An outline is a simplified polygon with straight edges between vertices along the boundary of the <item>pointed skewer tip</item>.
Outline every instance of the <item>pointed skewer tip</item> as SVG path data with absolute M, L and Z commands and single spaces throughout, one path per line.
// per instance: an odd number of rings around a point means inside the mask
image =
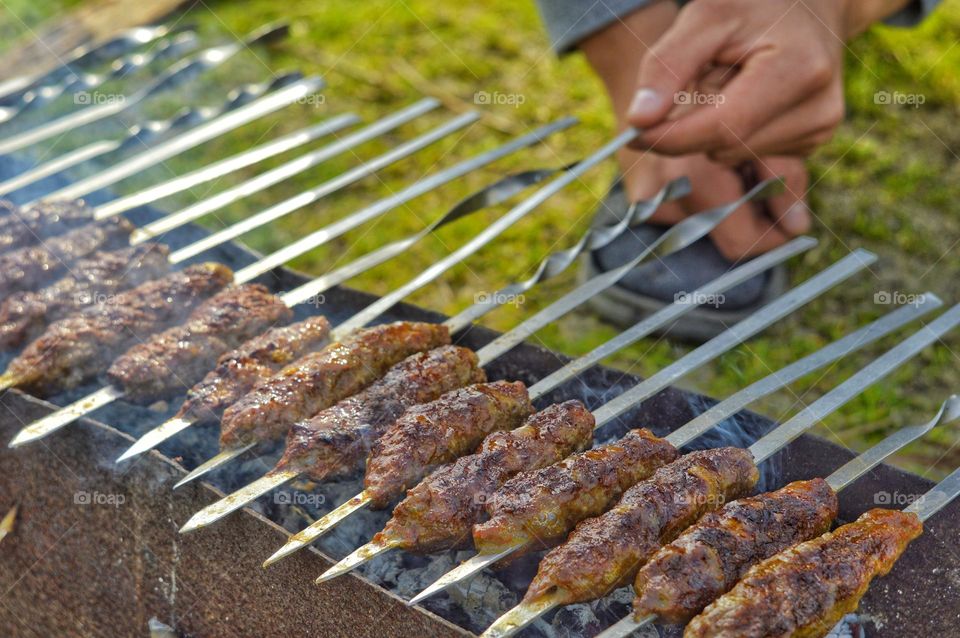
M 333 566 L 316 579 L 316 584 L 320 584 L 327 581 L 347 573 L 371 560 L 380 554 L 390 550 L 394 545 L 393 543 L 371 542 L 362 546 Z
M 509 638 L 552 609 L 563 604 L 564 593 L 560 590 L 554 590 L 531 601 L 523 601 L 497 619 L 479 638 Z
M 519 549 L 519 547 L 513 547 L 495 554 L 478 554 L 465 561 L 453 569 L 449 571 L 428 587 L 411 599 L 407 604 L 412 606 L 455 584 L 471 577 L 510 554 Z
M 361 492 L 296 534 L 290 537 L 286 544 L 264 562 L 264 568 L 284 557 L 308 545 L 354 513 L 365 507 L 370 503 L 370 499 L 365 493 Z

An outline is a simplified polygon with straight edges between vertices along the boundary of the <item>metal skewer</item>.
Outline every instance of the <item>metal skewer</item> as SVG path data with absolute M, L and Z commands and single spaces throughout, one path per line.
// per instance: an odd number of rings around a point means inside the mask
M 921 296 L 919 305 L 904 306 L 778 371 L 735 395 L 717 406 L 725 409 L 712 411 L 708 419 L 697 418 L 684 427 L 687 442 L 706 432 L 743 408 L 749 403 L 785 386 L 801 377 L 868 345 L 943 305 L 934 295 Z M 803 242 L 783 257 L 768 253 L 758 258 L 771 257 L 764 263 L 756 265 L 754 259 L 706 285 L 717 294 L 766 270 L 816 243 Z M 346 573 L 390 548 L 389 539 L 369 543 L 342 560 L 321 577 L 324 581 Z M 576 359 L 551 376 L 552 382 L 546 384 L 547 378 L 533 386 L 528 390 L 532 401 L 574 377 L 573 371 L 584 369 Z M 672 308 L 682 309 L 687 313 L 697 305 L 690 305 L 689 299 L 706 299 L 709 294 L 698 292 L 661 310 L 665 323 L 676 320 L 676 313 L 664 312 Z M 744 394 L 753 397 L 745 403 L 740 400 Z M 602 346 L 610 353 L 616 350 L 608 348 L 609 341 Z M 716 285 L 726 277 L 723 287 Z M 645 320 L 636 325 L 650 324 Z M 420 595 L 425 598 L 429 594 L 425 592 Z M 789 243 L 780 248 L 790 248 Z M 755 387 L 764 389 L 759 392 Z M 798 238 L 795 242 L 807 238 Z
M 935 417 L 925 424 L 903 428 L 898 430 L 864 452 L 860 454 L 829 475 L 825 480 L 835 494 L 854 482 L 888 458 L 911 443 L 923 437 L 935 428 L 948 424 L 960 418 L 960 397 L 952 394 L 941 406 Z M 649 615 L 637 620 L 632 614 L 625 617 L 597 636 L 597 638 L 625 638 L 637 630 L 656 622 L 657 615 Z
M 42 200 L 64 200 L 77 199 L 138 173 L 150 167 L 250 122 L 280 110 L 315 92 L 324 86 L 323 80 L 316 77 L 309 77 L 292 84 L 284 86 L 237 109 L 165 142 L 137 156 L 127 159 L 120 164 L 47 195 Z
M 122 138 L 97 141 L 71 151 L 0 183 L 0 197 L 33 184 L 44 178 L 61 172 L 87 161 L 115 152 L 121 152 L 140 144 L 148 143 L 171 130 L 185 126 L 196 127 L 247 104 L 254 99 L 303 78 L 299 73 L 290 73 L 260 84 L 248 85 L 230 91 L 225 102 L 220 107 L 190 107 L 165 120 L 155 120 L 130 127 Z
M 115 62 L 106 73 L 98 74 L 72 74 L 58 83 L 38 86 L 25 92 L 16 100 L 4 106 L 0 106 L 0 125 L 9 122 L 22 114 L 49 103 L 65 94 L 93 90 L 115 78 L 126 76 L 155 62 L 174 56 L 179 56 L 195 48 L 197 43 L 196 35 L 190 31 L 178 35 L 171 39 L 162 41 L 148 52 L 131 54 Z
M 81 67 L 111 57 L 121 56 L 138 47 L 148 44 L 166 36 L 193 30 L 193 26 L 170 27 L 163 25 L 136 27 L 121 33 L 105 41 L 91 45 L 81 45 L 66 55 L 61 63 L 48 71 L 36 74 L 13 77 L 0 83 L 0 104 L 7 105 L 19 98 L 23 93 L 41 84 L 55 82 L 75 73 L 75 67 Z
M 77 419 L 123 396 L 123 390 L 113 386 L 107 386 L 23 428 L 10 443 L 10 447 L 16 447 L 42 438 L 68 425 Z M 381 167 L 404 157 L 475 121 L 478 116 L 474 114 L 465 114 L 421 136 L 399 146 L 387 153 L 343 175 L 356 179 L 360 176 L 368 174 Z M 285 295 L 281 299 L 291 306 L 306 300 Z M 327 183 L 340 187 L 351 181 L 335 178 Z M 169 256 L 170 263 L 177 263 L 186 257 L 178 256 L 178 251 Z M 200 240 L 182 250 L 187 250 L 205 241 Z M 16 386 L 16 379 L 10 379 L 6 382 Z M 246 283 L 234 280 L 236 284 Z
M 915 356 L 960 322 L 959 305 L 941 317 L 954 316 L 941 324 L 944 328 L 939 333 L 927 332 L 926 328 L 922 328 L 905 342 L 889 351 L 829 393 L 788 421 L 776 428 L 749 448 L 756 466 L 785 447 L 795 438 L 834 412 L 851 399 Z M 555 589 L 552 594 L 521 603 L 501 616 L 482 634 L 480 638 L 508 638 L 553 608 L 562 606 L 564 592 Z M 891 452 L 916 439 L 916 432 L 926 433 L 940 422 L 944 409 L 949 408 L 955 412 L 953 419 L 960 415 L 960 405 L 946 405 L 933 421 L 914 430 L 899 440 L 907 439 Z M 878 464 L 885 456 L 878 457 L 879 450 L 873 449 L 868 452 L 871 464 L 856 475 L 855 479 Z M 840 469 L 849 477 L 854 475 L 846 469 L 849 464 Z M 639 622 L 648 625 L 654 619 L 647 617 Z M 882 450 L 891 448 L 890 442 L 884 441 Z M 941 319 L 937 319 L 927 327 L 932 328 Z M 859 470 L 860 458 L 853 461 Z
M 868 265 L 872 256 L 864 251 L 850 255 L 766 306 L 702 347 L 710 346 L 711 357 L 698 356 L 699 349 L 682 358 L 666 369 L 685 374 L 732 348 Z M 369 499 L 362 492 L 289 539 L 287 544 L 267 561 L 272 562 L 307 545 L 337 525 L 349 516 L 369 505 Z M 478 556 L 457 568 L 427 590 L 426 595 L 445 587 L 457 580 L 468 576 L 494 561 L 486 556 Z M 689 245 L 678 238 L 686 237 L 693 241 L 694 236 L 710 231 L 698 220 L 689 218 L 663 234 L 665 244 Z M 665 388 L 678 376 L 656 375 L 659 386 L 653 393 Z M 601 411 L 613 401 L 594 412 L 598 428 L 605 424 Z M 564 374 L 555 377 L 553 381 L 559 384 L 574 377 L 564 369 Z M 493 359 L 484 355 L 485 348 L 477 352 L 479 360 L 488 362 Z M 635 397 L 632 406 L 645 400 L 649 396 L 643 393 Z M 538 396 L 556 386 L 540 386 Z M 716 210 L 737 210 L 728 206 Z M 718 223 L 725 217 L 719 216 L 714 221 Z M 445 581 L 448 575 L 452 581 Z
M 563 130 L 577 122 L 574 118 L 564 118 L 515 139 L 502 146 L 469 159 L 422 179 L 403 190 L 387 197 L 343 219 L 261 259 L 235 273 L 235 279 L 242 281 L 249 281 L 298 256 L 311 249 L 319 246 L 349 229 L 385 213 L 391 209 L 530 145 L 540 142 L 553 133 Z M 116 462 L 121 461 L 148 450 L 195 423 L 185 419 L 171 419 L 141 436 Z M 445 224 L 462 218 L 462 211 L 457 214 L 448 214 L 428 226 L 430 233 Z M 352 276 L 353 269 L 345 267 L 338 270 L 344 281 Z M 321 289 L 311 294 L 318 294 L 326 289 Z M 412 237 L 425 235 L 422 231 Z M 410 238 L 400 241 L 406 243 Z M 361 257 L 364 262 L 369 261 Z
M 439 102 L 432 98 L 425 98 L 362 129 L 335 141 L 317 150 L 308 153 L 211 197 L 142 227 L 134 232 L 130 243 L 136 245 L 157 237 L 167 232 L 218 210 L 241 199 L 245 198 L 312 168 L 334 157 L 388 132 L 425 114 L 439 106 Z M 452 121 L 450 125 L 456 129 L 476 121 L 479 117 L 477 113 L 469 112 Z M 368 168 L 361 177 L 380 169 L 384 165 Z M 403 156 L 402 145 L 392 151 L 396 154 Z M 384 154 L 383 158 L 390 158 L 390 154 Z M 438 136 L 442 130 L 437 128 Z
M 243 40 L 207 49 L 195 55 L 175 63 L 149 84 L 121 100 L 91 106 L 0 141 L 0 154 L 9 154 L 80 127 L 126 111 L 147 99 L 174 87 L 182 81 L 219 66 L 243 50 L 259 42 L 271 40 L 286 35 L 288 27 L 271 25 L 257 30 Z

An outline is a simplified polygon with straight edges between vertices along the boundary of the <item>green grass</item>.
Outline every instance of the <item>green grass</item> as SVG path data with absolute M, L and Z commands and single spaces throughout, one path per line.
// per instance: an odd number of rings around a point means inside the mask
M 304 126 L 328 114 L 354 111 L 369 121 L 424 94 L 439 96 L 451 110 L 471 110 L 477 90 L 522 95 L 523 104 L 484 106 L 484 124 L 434 146 L 329 199 L 244 239 L 257 250 L 271 250 L 377 199 L 424 174 L 565 114 L 579 115 L 582 124 L 545 144 L 430 194 L 292 263 L 297 268 L 317 274 L 422 226 L 455 201 L 503 172 L 536 166 L 556 166 L 581 156 L 609 138 L 613 123 L 599 84 L 578 55 L 558 60 L 549 53 L 532 3 L 503 0 L 451 4 L 419 0 L 401 1 L 278 3 L 267 0 L 212 2 L 184 18 L 199 25 L 210 42 L 229 31 L 239 35 L 267 21 L 286 18 L 294 24 L 293 36 L 281 46 L 246 56 L 214 75 L 207 87 L 186 97 L 214 104 L 218 94 L 212 87 L 264 78 L 268 72 L 295 69 L 324 75 L 329 82 L 323 105 L 298 105 L 124 184 L 130 189 Z M 851 45 L 846 62 L 848 117 L 833 141 L 810 159 L 819 246 L 794 264 L 793 277 L 797 283 L 859 246 L 875 251 L 882 258 L 875 267 L 682 382 L 684 386 L 722 397 L 890 310 L 873 302 L 877 290 L 912 294 L 932 289 L 948 301 L 960 297 L 960 263 L 953 243 L 960 234 L 960 221 L 952 209 L 960 191 L 960 132 L 955 125 L 960 96 L 959 0 L 947 0 L 934 18 L 913 31 L 877 28 Z M 487 249 L 412 297 L 411 301 L 450 313 L 470 305 L 477 291 L 490 290 L 527 273 L 546 253 L 576 241 L 614 173 L 610 164 L 558 196 Z M 896 426 L 926 420 L 943 398 L 960 388 L 960 337 L 954 335 L 851 403 L 821 426 L 820 433 L 859 450 Z M 449 113 L 437 113 L 218 214 L 208 225 L 216 228 L 321 182 L 443 120 Z M 501 209 L 465 220 L 422 243 L 415 252 L 350 282 L 357 287 L 381 294 L 402 283 L 483 228 Z M 782 419 L 835 385 L 898 338 L 893 338 L 754 407 Z M 618 332 L 585 312 L 577 312 L 535 336 L 545 346 L 573 355 L 584 352 Z M 960 464 L 955 429 L 936 433 L 898 457 L 897 463 L 935 478 Z M 688 346 L 650 338 L 610 359 L 611 364 L 646 376 L 688 351 Z M 528 294 L 524 306 L 499 309 L 483 322 L 502 331 L 547 303 L 575 282 L 572 271 Z M 7 1 L 12 13 L 31 26 L 70 2 Z M 926 101 L 919 109 L 875 104 L 876 91 L 920 94 Z M 259 167 L 166 203 L 178 207 L 263 170 Z M 151 105 L 148 114 L 165 115 L 185 97 L 182 93 Z M 25 27 L 9 15 L 0 21 L 6 44 Z

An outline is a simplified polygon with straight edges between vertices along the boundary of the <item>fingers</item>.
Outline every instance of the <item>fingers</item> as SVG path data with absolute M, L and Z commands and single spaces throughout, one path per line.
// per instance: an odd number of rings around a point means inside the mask
M 769 199 L 767 205 L 770 217 L 781 231 L 792 238 L 809 231 L 812 222 L 810 210 L 807 201 L 807 194 L 809 186 L 809 174 L 802 160 L 793 158 L 767 157 L 755 162 L 758 178 L 765 179 L 780 176 L 784 178 L 786 185 L 783 193 Z
M 675 95 L 689 85 L 713 60 L 732 34 L 737 24 L 733 21 L 712 19 L 709 13 L 697 9 L 695 3 L 681 11 L 673 24 L 649 50 L 643 59 L 637 81 L 638 89 L 632 100 L 626 117 L 630 125 L 643 129 L 657 125 L 668 115 L 675 105 Z

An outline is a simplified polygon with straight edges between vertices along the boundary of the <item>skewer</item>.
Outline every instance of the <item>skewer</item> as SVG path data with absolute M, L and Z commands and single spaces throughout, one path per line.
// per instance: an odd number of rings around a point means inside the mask
M 736 346 L 815 296 L 818 287 L 835 285 L 871 263 L 866 257 L 869 253 L 855 252 L 758 311 L 662 370 L 594 411 L 598 429 L 702 365 Z M 866 344 L 867 335 L 874 334 L 876 339 L 930 310 L 939 306 L 941 302 L 933 296 L 923 296 L 923 303 L 915 308 L 903 308 L 887 315 L 857 334 L 856 340 L 848 339 L 835 342 L 816 355 L 812 355 L 793 364 L 788 374 L 781 376 L 779 372 L 769 375 L 763 382 L 764 393 L 754 392 L 754 400 L 783 387 L 800 377 L 803 370 L 813 371 L 842 356 L 852 344 L 861 341 Z M 471 576 L 497 561 L 500 558 L 479 554 L 446 574 L 412 600 L 412 605 Z M 686 445 L 739 410 L 726 407 L 723 412 L 715 412 L 712 419 L 690 422 L 669 435 L 664 439 L 678 449 Z M 736 405 L 738 398 L 727 405 Z
M 825 481 L 836 494 L 853 483 L 892 455 L 911 443 L 923 437 L 935 428 L 954 422 L 960 417 L 960 397 L 953 395 L 943 402 L 935 416 L 925 424 L 903 428 L 890 435 L 866 451 L 860 454 L 829 475 Z M 637 630 L 656 622 L 658 616 L 650 615 L 638 620 L 631 614 L 616 623 L 600 634 L 597 638 L 624 638 Z
M 42 438 L 112 401 L 122 397 L 122 390 L 107 387 L 28 425 L 19 432 L 9 446 L 14 447 Z M 480 192 L 488 197 L 472 197 L 454 208 L 451 214 L 443 218 L 440 222 L 447 223 L 486 206 L 495 204 L 512 196 L 530 184 L 529 176 L 522 175 L 505 178 Z M 449 131 L 453 124 L 460 122 L 461 126 L 473 121 L 469 114 L 455 119 L 452 123 L 441 127 L 395 149 L 382 157 L 390 156 L 397 160 L 397 151 L 413 152 L 416 144 L 424 144 L 436 138 L 438 131 Z M 307 300 L 316 294 L 316 279 L 281 296 L 282 300 L 291 307 Z M 216 467 L 240 454 L 242 450 L 225 451 L 203 466 L 209 469 Z M 15 386 L 18 380 L 3 374 L 0 378 L 0 390 Z M 246 283 L 235 278 L 234 284 Z
M 74 49 L 63 57 L 60 64 L 47 71 L 30 75 L 21 75 L 0 82 L 0 104 L 10 104 L 25 92 L 41 84 L 55 82 L 75 73 L 74 67 L 82 67 L 108 57 L 122 56 L 128 52 L 167 36 L 182 32 L 193 31 L 191 26 L 170 27 L 165 25 L 134 27 L 105 41 L 91 45 L 84 44 Z
M 0 154 L 9 154 L 88 124 L 122 113 L 153 96 L 176 86 L 180 81 L 219 66 L 240 52 L 259 42 L 271 40 L 286 35 L 288 28 L 284 25 L 269 25 L 255 31 L 240 41 L 209 48 L 173 64 L 146 86 L 120 100 L 89 107 L 12 136 L 0 141 Z
M 308 153 L 200 202 L 146 225 L 134 233 L 130 243 L 135 245 L 149 240 L 213 212 L 292 177 L 421 116 L 439 106 L 439 102 L 431 97 L 416 103 L 319 149 Z M 479 114 L 471 112 L 452 120 L 450 125 L 454 130 L 478 120 Z M 402 157 L 404 144 L 391 150 Z M 378 168 L 368 168 L 366 173 L 357 173 L 362 176 L 380 169 L 378 164 Z M 351 173 L 347 172 L 337 178 L 351 182 L 345 176 Z M 384 162 L 388 162 L 389 154 L 383 154 Z M 356 176 L 352 181 L 361 178 Z
M 15 503 L 5 515 L 0 523 L 0 542 L 2 542 L 6 536 L 10 534 L 14 531 L 18 510 L 18 504 Z
M 248 85 L 230 91 L 224 104 L 218 107 L 192 107 L 184 109 L 170 119 L 149 121 L 129 128 L 124 136 L 115 140 L 103 140 L 94 142 L 64 154 L 0 183 L 0 197 L 31 185 L 44 178 L 61 172 L 87 161 L 115 152 L 122 151 L 137 144 L 148 143 L 173 129 L 186 126 L 196 127 L 247 104 L 254 99 L 302 78 L 298 73 L 284 75 L 260 84 Z M 99 206 L 94 213 L 99 213 L 105 206 Z M 103 219 L 95 214 L 94 219 Z M 328 125 L 324 123 L 317 127 Z
M 563 130 L 576 123 L 575 118 L 563 118 L 556 122 L 546 125 L 513 140 L 502 146 L 473 157 L 418 181 L 412 185 L 334 223 L 236 272 L 234 277 L 240 281 L 249 281 L 326 242 L 348 230 L 387 212 L 393 208 L 526 147 L 540 142 L 553 133 Z M 150 449 L 195 423 L 185 419 L 171 419 L 145 434 L 116 460 L 120 462 Z M 383 254 L 383 259 L 368 260 L 362 257 L 363 263 L 353 262 L 357 267 L 346 266 L 324 276 L 337 283 L 345 281 L 366 268 L 369 262 L 381 263 L 391 256 L 381 249 L 374 252 Z M 461 218 L 467 212 L 456 206 L 452 211 L 420 232 L 399 242 L 408 246 L 446 224 Z M 513 189 L 505 189 L 501 179 L 496 188 L 497 192 L 511 194 L 525 184 L 519 184 Z M 318 294 L 324 290 L 317 290 L 306 296 Z M 176 487 L 187 481 L 186 477 Z M 202 474 L 210 470 L 205 468 Z
M 756 466 L 781 450 L 806 430 L 818 423 L 855 397 L 902 365 L 955 327 L 960 323 L 960 303 L 876 359 L 833 390 L 763 437 L 748 449 Z M 562 589 L 556 588 L 550 596 L 544 596 L 536 600 L 524 601 L 503 615 L 483 634 L 481 638 L 508 638 L 537 618 L 561 604 L 564 594 Z
M 875 341 L 940 306 L 941 302 L 933 296 L 921 299 L 920 306 L 904 306 L 847 336 L 792 364 L 763 380 L 764 394 L 755 394 L 751 401 L 785 386 L 799 378 Z M 321 580 L 327 580 L 347 572 L 393 546 L 388 539 L 372 541 L 341 561 L 322 576 Z M 701 434 L 746 406 L 738 400 L 740 395 L 753 390 L 751 386 L 720 405 L 731 410 L 722 410 L 712 414 L 709 423 L 702 423 L 702 419 L 696 419 L 684 429 L 696 430 Z M 486 564 L 487 557 L 478 555 L 470 567 L 463 567 L 468 571 L 481 563 Z M 561 370 L 564 374 L 558 375 L 562 383 L 569 379 L 566 373 L 575 368 L 572 363 Z M 544 386 L 540 395 L 557 386 Z M 761 267 L 760 272 L 769 269 L 773 265 L 768 263 Z M 705 298 L 694 293 L 691 298 Z M 750 278 L 753 274 L 744 273 L 744 278 Z M 531 400 L 535 398 L 531 387 Z M 742 268 L 753 263 L 748 261 Z M 378 552 L 373 550 L 382 547 Z M 503 557 L 498 555 L 495 560 Z M 684 302 L 678 301 L 678 306 Z
M 104 188 L 203 143 L 290 105 L 322 88 L 325 82 L 317 77 L 309 77 L 292 84 L 279 88 L 228 114 L 201 125 L 108 169 L 44 196 L 42 200 L 63 200 L 78 199 L 88 194 Z M 287 78 L 281 78 L 284 83 Z
M 846 257 L 788 293 L 759 310 L 743 321 L 704 346 L 710 346 L 711 358 L 715 358 L 852 275 L 868 265 L 869 261 L 864 254 L 854 254 Z M 369 498 L 361 493 L 289 539 L 286 545 L 267 560 L 269 564 L 305 546 L 369 503 Z M 498 559 L 485 556 L 469 563 L 470 567 L 460 566 L 418 596 L 418 600 L 444 588 L 456 580 L 460 580 Z M 677 361 L 672 367 L 689 372 L 705 362 L 689 355 Z M 693 228 L 693 232 L 702 232 L 701 224 L 688 224 L 689 219 L 667 232 L 675 234 L 667 241 L 673 242 L 676 237 Z M 598 429 L 608 422 L 601 419 L 601 408 L 594 412 Z M 558 378 L 558 384 L 570 379 L 565 370 Z M 553 387 L 541 386 L 538 397 Z M 668 437 L 668 441 L 676 447 L 681 446 Z M 646 397 L 641 395 L 635 402 L 641 403 Z M 478 355 L 482 362 L 484 358 L 482 348 Z
M 163 40 L 151 50 L 141 53 L 135 53 L 115 61 L 106 73 L 98 74 L 72 74 L 58 83 L 39 86 L 24 92 L 17 100 L 0 107 L 0 124 L 4 124 L 29 111 L 49 103 L 65 94 L 80 91 L 91 91 L 116 78 L 124 77 L 157 61 L 183 54 L 195 48 L 197 44 L 196 34 L 192 32 L 183 32 L 171 39 Z

